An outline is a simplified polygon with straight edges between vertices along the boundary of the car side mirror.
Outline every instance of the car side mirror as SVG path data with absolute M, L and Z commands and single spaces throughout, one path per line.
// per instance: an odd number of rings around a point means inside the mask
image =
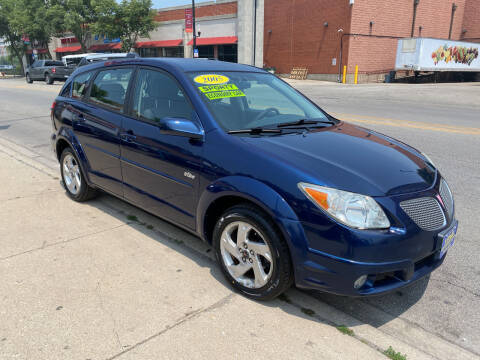
M 159 124 L 161 133 L 166 134 L 178 136 L 188 137 L 192 139 L 203 140 L 204 136 L 204 132 L 203 128 L 194 121 L 183 118 L 165 117 L 160 120 Z

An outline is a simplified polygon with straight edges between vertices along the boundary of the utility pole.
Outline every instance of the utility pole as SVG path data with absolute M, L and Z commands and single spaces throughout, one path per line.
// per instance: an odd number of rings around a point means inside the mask
M 192 9 L 193 33 L 193 50 L 192 57 L 195 57 L 196 43 L 196 36 L 197 38 L 196 31 L 196 27 L 195 8 L 195 0 L 192 0 Z

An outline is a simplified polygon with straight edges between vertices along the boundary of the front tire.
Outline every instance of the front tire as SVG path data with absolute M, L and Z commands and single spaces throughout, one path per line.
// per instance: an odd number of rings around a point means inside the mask
M 83 202 L 94 198 L 97 194 L 96 190 L 88 185 L 86 181 L 78 160 L 71 148 L 66 148 L 62 153 L 60 161 L 61 169 L 61 174 L 63 182 L 67 195 L 73 200 L 79 202 Z
M 50 74 L 47 73 L 45 76 L 45 83 L 49 85 L 53 84 L 54 83 L 54 79 L 52 78 Z
M 33 81 L 29 73 L 27 73 L 26 76 L 26 81 L 28 84 L 32 84 L 33 82 Z
M 289 288 L 293 281 L 293 272 L 289 250 L 285 241 L 273 222 L 257 208 L 248 204 L 242 204 L 233 207 L 224 212 L 215 227 L 213 235 L 213 243 L 218 261 L 224 275 L 234 288 L 247 297 L 259 300 L 271 300 L 278 296 Z

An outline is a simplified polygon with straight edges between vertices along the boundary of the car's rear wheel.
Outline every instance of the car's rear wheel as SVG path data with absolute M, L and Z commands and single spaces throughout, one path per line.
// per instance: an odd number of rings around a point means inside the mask
M 33 83 L 33 79 L 32 81 L 30 74 L 28 72 L 26 75 L 26 82 L 30 84 Z
M 241 204 L 228 209 L 221 217 L 215 226 L 213 238 L 217 259 L 226 278 L 238 291 L 249 297 L 260 300 L 269 300 L 276 297 L 289 288 L 293 281 L 293 271 L 287 244 L 270 219 L 255 207 L 248 204 Z
M 52 78 L 50 74 L 46 73 L 48 74 L 45 74 L 45 80 L 46 84 L 49 84 L 50 85 L 54 83 L 54 79 Z
M 97 195 L 97 191 L 88 185 L 86 181 L 78 160 L 76 156 L 70 148 L 66 148 L 62 153 L 60 162 L 61 164 L 61 175 L 68 196 L 72 199 L 78 202 L 83 202 L 93 198 Z

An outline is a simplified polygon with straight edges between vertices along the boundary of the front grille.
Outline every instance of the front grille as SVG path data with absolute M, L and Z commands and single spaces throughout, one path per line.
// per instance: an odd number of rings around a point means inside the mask
M 422 197 L 401 202 L 400 206 L 411 219 L 423 230 L 432 231 L 440 229 L 445 225 L 446 221 L 444 213 L 438 201 L 431 197 Z
M 449 217 L 450 219 L 453 215 L 453 197 L 449 187 L 445 180 L 442 179 L 441 182 L 439 190 L 440 190 L 440 195 L 447 211 Z

